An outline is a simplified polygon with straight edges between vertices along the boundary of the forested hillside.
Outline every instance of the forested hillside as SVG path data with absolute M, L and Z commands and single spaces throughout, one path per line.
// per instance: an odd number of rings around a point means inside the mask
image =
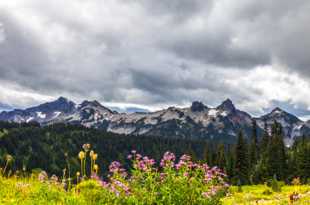
M 36 123 L 22 124 L 0 122 L 0 163 L 5 164 L 5 158 L 8 154 L 13 157 L 13 161 L 10 165 L 13 171 L 22 170 L 28 173 L 37 168 L 44 170 L 51 174 L 61 175 L 65 168 L 74 174 L 79 168 L 79 161 L 77 156 L 83 144 L 88 143 L 92 145 L 92 149 L 96 150 L 99 156 L 98 163 L 101 164 L 101 174 L 107 171 L 107 167 L 111 162 L 116 160 L 121 162 L 128 167 L 129 163 L 127 156 L 132 150 L 136 150 L 140 153 L 144 155 L 150 156 L 158 161 L 163 154 L 168 150 L 179 156 L 185 153 L 191 155 L 195 161 L 201 161 L 206 162 L 211 166 L 218 166 L 226 171 L 232 183 L 239 184 L 260 183 L 276 177 L 277 179 L 289 182 L 293 177 L 300 177 L 304 183 L 310 178 L 310 142 L 308 138 L 304 137 L 296 141 L 294 145 L 290 148 L 285 147 L 282 138 L 282 129 L 280 124 L 274 123 L 270 136 L 267 131 L 261 136 L 257 135 L 255 122 L 253 125 L 253 133 L 250 140 L 246 140 L 243 136 L 242 131 L 239 132 L 238 141 L 234 144 L 224 144 L 214 141 L 201 141 L 178 139 L 172 139 L 159 137 L 119 135 L 98 130 L 78 126 L 59 124 L 43 127 Z

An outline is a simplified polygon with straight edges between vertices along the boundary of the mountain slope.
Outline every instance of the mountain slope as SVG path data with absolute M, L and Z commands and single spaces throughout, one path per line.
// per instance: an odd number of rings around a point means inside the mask
M 68 114 L 73 113 L 75 112 L 75 108 L 76 104 L 73 102 L 65 98 L 61 97 L 56 100 L 52 102 L 45 103 L 38 106 L 33 107 L 25 109 L 25 110 L 18 109 L 11 111 L 7 112 L 5 111 L 1 113 L 0 114 L 0 120 L 5 121 L 11 121 L 20 123 L 21 122 L 27 122 L 36 121 L 43 124 L 54 119 L 56 119 Z
M 214 139 L 229 142 L 234 142 L 239 131 L 243 130 L 246 136 L 250 136 L 252 125 L 252 121 L 256 119 L 258 126 L 258 131 L 261 132 L 266 123 L 269 130 L 273 122 L 276 121 L 282 124 L 285 136 L 285 142 L 288 146 L 291 145 L 295 138 L 304 134 L 310 134 L 310 122 L 303 122 L 295 116 L 278 108 L 275 109 L 270 113 L 258 118 L 253 118 L 247 113 L 236 108 L 230 99 L 225 100 L 222 104 L 214 108 L 211 108 L 198 101 L 193 102 L 191 106 L 186 108 L 169 107 L 169 108 L 154 112 L 118 113 L 102 105 L 97 101 L 84 101 L 79 105 L 65 98 L 61 97 L 57 100 L 23 110 L 16 110 L 0 113 L 0 120 L 6 121 L 23 122 L 37 121 L 43 125 L 51 124 L 59 122 L 74 124 L 80 124 L 84 126 L 97 128 L 120 134 L 124 134 L 171 137 L 176 138 L 203 139 Z
M 289 146 L 294 142 L 295 137 L 301 136 L 301 135 L 310 133 L 305 128 L 308 127 L 305 122 L 302 121 L 295 116 L 277 107 L 269 113 L 259 118 L 257 118 L 257 123 L 259 127 L 264 128 L 266 123 L 269 132 L 271 132 L 271 128 L 272 124 L 276 121 L 282 125 L 285 138 L 284 140 L 286 145 Z M 304 126 L 304 130 L 302 130 L 302 129 Z

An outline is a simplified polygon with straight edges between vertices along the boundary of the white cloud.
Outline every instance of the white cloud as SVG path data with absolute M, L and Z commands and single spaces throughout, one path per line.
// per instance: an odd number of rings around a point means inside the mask
M 53 96 L 43 95 L 40 94 L 35 91 L 27 89 L 16 84 L 14 84 L 10 82 L 0 81 L 0 102 L 4 102 L 10 105 L 11 106 L 18 108 L 24 108 L 28 106 L 34 105 L 38 103 L 42 103 L 54 99 L 54 97 Z
M 294 105 L 298 107 L 299 104 L 310 106 L 310 99 L 306 97 L 310 88 L 310 84 L 308 80 L 303 78 L 296 73 L 290 72 L 275 65 L 271 66 L 258 67 L 252 70 L 246 71 L 235 71 L 233 75 L 225 81 L 230 85 L 234 87 L 243 96 L 245 96 L 249 99 L 240 103 L 240 107 L 253 113 L 261 114 L 264 113 L 264 108 L 269 108 L 272 106 L 272 102 L 275 101 L 289 102 Z
M 126 1 L 120 0 L 55 0 L 51 1 L 33 0 L 9 0 L 0 2 L 0 81 L 7 81 L 1 87 L 0 102 L 22 106 L 44 101 L 62 95 L 78 100 L 90 98 L 109 104 L 143 106 L 152 110 L 172 105 L 184 106 L 195 100 L 200 100 L 214 107 L 225 98 L 232 98 L 239 107 L 258 115 L 275 100 L 291 103 L 298 107 L 310 107 L 310 102 L 306 97 L 310 79 L 308 54 L 310 46 L 309 29 L 306 25 L 309 19 L 309 1 L 304 0 L 290 1 L 254 1 L 238 0 L 233 2 L 229 0 L 194 0 L 189 3 L 185 0 L 163 0 L 159 2 L 130 0 Z

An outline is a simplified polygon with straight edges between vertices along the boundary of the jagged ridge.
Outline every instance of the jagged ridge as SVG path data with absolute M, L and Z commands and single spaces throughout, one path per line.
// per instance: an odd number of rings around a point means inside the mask
M 189 108 L 180 108 L 172 107 L 154 112 L 143 112 L 127 114 L 113 111 L 102 105 L 97 101 L 83 101 L 80 105 L 63 97 L 61 97 L 56 100 L 23 110 L 18 109 L 13 111 L 0 113 L 0 121 L 26 122 L 37 121 L 43 125 L 52 124 L 58 122 L 76 124 L 80 124 L 87 127 L 92 127 L 101 129 L 120 134 L 147 135 L 196 139 L 213 139 L 232 142 L 235 141 L 237 133 L 242 129 L 248 137 L 251 132 L 252 121 L 256 120 L 259 128 L 258 132 L 261 132 L 266 123 L 269 128 L 274 121 L 276 121 L 282 124 L 285 136 L 285 141 L 287 145 L 291 145 L 295 138 L 304 135 L 310 134 L 310 123 L 302 121 L 295 116 L 280 109 L 276 108 L 271 112 L 258 118 L 254 118 L 246 112 L 237 109 L 229 98 L 223 102 L 223 103 L 215 108 L 210 108 L 201 102 L 195 101 Z

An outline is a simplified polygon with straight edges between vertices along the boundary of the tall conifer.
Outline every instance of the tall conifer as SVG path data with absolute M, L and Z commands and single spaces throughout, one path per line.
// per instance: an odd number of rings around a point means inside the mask
M 235 160 L 236 158 L 235 166 L 235 176 L 237 177 L 237 181 L 240 181 L 241 184 L 247 184 L 249 180 L 249 161 L 247 143 L 243 136 L 243 134 L 241 130 L 238 135 L 238 139 L 235 151 Z

